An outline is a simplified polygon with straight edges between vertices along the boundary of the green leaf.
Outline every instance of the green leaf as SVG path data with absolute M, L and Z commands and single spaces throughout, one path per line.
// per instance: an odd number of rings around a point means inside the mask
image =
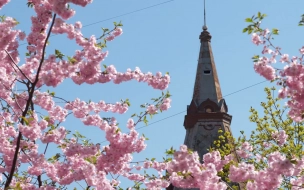
M 251 58 L 254 59 L 258 59 L 259 57 L 259 55 L 255 55 Z
M 27 6 L 31 8 L 35 5 L 34 4 L 33 2 L 27 2 Z
M 23 121 L 24 121 L 26 125 L 29 125 L 29 123 L 28 119 L 22 116 L 21 117 Z
M 78 61 L 74 58 L 69 56 L 67 56 L 69 63 L 74 64 Z
M 275 28 L 272 29 L 272 34 L 277 35 L 279 34 L 279 30 Z
M 126 103 L 130 108 L 131 105 L 129 99 L 127 99 L 123 102 Z
M 253 22 L 252 18 L 247 18 L 246 17 L 245 22 Z
M 175 151 L 172 146 L 170 149 L 166 151 L 166 154 L 168 155 L 172 155 L 176 152 Z
M 18 183 L 17 183 L 15 188 L 12 189 L 16 190 L 22 190 L 20 183 L 19 181 Z
M 251 28 L 248 29 L 248 34 L 251 34 L 253 31 L 253 29 Z
M 47 160 L 52 163 L 53 163 L 57 161 L 58 161 L 61 156 L 58 152 L 57 154 Z
M 1 23 L 2 22 L 4 22 L 6 18 L 6 17 L 7 16 L 4 15 L 0 16 Z
M 119 128 L 117 128 L 115 132 L 116 134 L 120 132 L 122 130 Z
M 116 25 L 120 27 L 124 25 L 121 23 L 121 21 Z
M 104 33 L 110 30 L 107 28 L 102 28 L 102 29 Z
M 248 28 L 244 28 L 242 32 L 245 33 L 248 31 Z
M 260 18 L 261 18 L 261 12 L 258 12 L 257 17 Z
M 60 52 L 59 50 L 55 49 L 55 54 L 57 59 L 58 58 L 62 60 L 65 55 Z
M 148 121 L 146 115 L 145 115 L 143 119 L 143 121 L 145 124 L 146 126 L 148 123 Z
M 167 98 L 171 97 L 171 95 L 169 91 L 167 91 L 166 94 L 165 98 L 166 97 Z

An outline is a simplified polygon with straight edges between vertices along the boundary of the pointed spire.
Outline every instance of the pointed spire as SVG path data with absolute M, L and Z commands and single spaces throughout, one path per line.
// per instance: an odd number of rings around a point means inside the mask
M 196 76 L 193 97 L 193 99 L 198 106 L 203 102 L 209 99 L 215 102 L 215 103 L 219 103 L 222 98 L 222 95 L 219 81 L 214 60 L 211 45 L 211 34 L 207 31 L 206 20 L 206 11 L 205 0 L 204 1 L 204 23 L 203 30 L 201 33 L 200 38 L 201 44 L 198 63 Z

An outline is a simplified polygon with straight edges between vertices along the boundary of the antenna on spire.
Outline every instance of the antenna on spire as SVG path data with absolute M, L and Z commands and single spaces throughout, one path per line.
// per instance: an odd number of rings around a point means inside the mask
M 203 30 L 207 30 L 208 29 L 206 23 L 206 5 L 205 1 L 207 0 L 204 0 L 204 23 Z

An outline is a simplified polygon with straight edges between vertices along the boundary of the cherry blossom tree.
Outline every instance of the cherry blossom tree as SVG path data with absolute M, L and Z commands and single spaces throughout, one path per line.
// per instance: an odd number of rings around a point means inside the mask
M 0 113 L 0 176 L 1 188 L 6 189 L 67 189 L 73 182 L 84 181 L 87 189 L 114 189 L 119 186 L 119 181 L 112 175 L 120 175 L 134 181 L 143 181 L 148 186 L 155 187 L 159 186 L 166 187 L 168 182 L 157 183 L 145 179 L 142 175 L 131 172 L 134 168 L 131 164 L 132 159 L 132 153 L 138 153 L 146 148 L 145 137 L 139 135 L 135 128 L 139 122 L 147 122 L 146 116 L 167 110 L 170 106 L 170 93 L 164 93 L 149 104 L 145 104 L 146 112 L 135 116 L 134 120 L 130 118 L 127 122 L 128 133 L 122 133 L 115 118 L 103 118 L 100 112 L 108 112 L 125 114 L 130 104 L 128 99 L 113 104 L 102 101 L 96 102 L 86 102 L 79 99 L 67 100 L 63 97 L 57 97 L 54 92 L 42 91 L 44 86 L 58 87 L 65 79 L 70 79 L 76 84 L 91 84 L 112 82 L 118 84 L 132 80 L 145 83 L 157 90 L 166 90 L 171 79 L 168 74 L 163 75 L 159 72 L 154 75 L 150 73 L 143 73 L 138 67 L 133 70 L 129 69 L 125 72 L 118 72 L 113 65 L 101 67 L 101 63 L 109 53 L 104 50 L 107 42 L 111 41 L 122 34 L 121 23 L 115 23 L 113 30 L 103 29 L 103 34 L 98 37 L 92 36 L 86 37 L 81 33 L 82 23 L 78 22 L 71 24 L 67 21 L 76 13 L 68 4 L 78 5 L 84 7 L 93 1 L 91 0 L 28 0 L 27 5 L 33 9 L 35 15 L 31 17 L 32 24 L 30 33 L 26 34 L 18 29 L 18 23 L 14 18 L 2 16 L 0 24 L 0 68 L 1 76 L 0 95 L 2 111 Z M 95 126 L 104 132 L 109 145 L 101 148 L 98 143 L 92 143 L 86 140 L 80 141 L 84 136 L 76 132 L 72 135 L 62 124 L 70 115 L 78 119 L 85 125 Z M 76 43 L 80 48 L 75 50 L 75 55 L 66 58 L 58 49 L 53 53 L 46 53 L 51 34 L 65 35 Z M 52 157 L 46 157 L 46 153 L 50 144 L 58 144 L 58 153 Z M 26 41 L 26 58 L 22 59 L 19 55 L 20 41 Z M 55 99 L 59 99 L 65 102 L 64 107 L 55 103 Z M 10 0 L 0 0 L 0 9 Z M 17 87 L 26 91 L 16 91 Z M 43 151 L 38 150 L 42 145 Z
M 279 30 L 275 28 L 271 30 L 261 28 L 262 21 L 267 15 L 259 13 L 257 15 L 245 20 L 250 24 L 242 31 L 251 34 L 253 43 L 258 46 L 262 46 L 262 56 L 258 55 L 253 56 L 254 66 L 254 70 L 259 74 L 268 80 L 276 82 L 280 89 L 278 93 L 278 97 L 275 97 L 275 88 L 266 88 L 267 102 L 260 102 L 265 114 L 261 116 L 254 107 L 250 109 L 251 114 L 250 121 L 255 123 L 257 127 L 248 138 L 241 130 L 242 136 L 235 140 L 228 134 L 221 135 L 225 142 L 229 142 L 229 146 L 216 146 L 223 142 L 219 141 L 215 141 L 215 149 L 221 153 L 221 156 L 237 154 L 237 159 L 230 162 L 228 166 L 229 170 L 224 169 L 217 174 L 228 182 L 236 182 L 250 190 L 267 189 L 303 189 L 304 185 L 303 166 L 303 133 L 304 129 L 303 116 L 303 102 L 301 98 L 303 93 L 303 65 L 304 47 L 299 48 L 299 56 L 291 56 L 282 52 L 282 48 L 274 45 L 273 35 L 279 35 Z M 286 105 L 281 108 L 279 103 L 283 99 L 288 99 Z M 286 65 L 281 69 L 275 66 L 276 61 Z M 298 24 L 303 26 L 303 18 Z
M 304 46 L 299 48 L 299 54 L 293 56 L 283 52 L 281 47 L 277 46 L 273 43 L 273 36 L 277 35 L 279 34 L 279 30 L 275 28 L 271 30 L 261 28 L 262 20 L 267 16 L 264 14 L 258 13 L 258 15 L 251 18 L 248 18 L 245 20 L 251 24 L 248 27 L 244 28 L 243 32 L 248 32 L 250 35 L 252 32 L 252 42 L 259 46 L 263 46 L 262 55 L 264 56 L 256 55 L 253 58 L 255 63 L 254 66 L 255 71 L 268 80 L 278 81 L 277 84 L 281 86 L 279 93 L 279 98 L 288 98 L 287 104 L 290 109 L 289 112 L 289 116 L 295 121 L 303 121 L 304 118 L 303 113 L 304 108 L 303 99 L 303 68 Z M 286 65 L 281 69 L 275 67 L 275 62 L 280 62 Z M 302 16 L 302 20 L 298 23 L 301 27 L 304 22 L 304 16 Z
M 121 23 L 115 23 L 113 29 L 103 29 L 103 33 L 100 37 L 93 36 L 85 37 L 81 30 L 82 26 L 81 22 L 69 23 L 75 12 L 69 5 L 87 6 L 93 0 L 28 0 L 27 5 L 33 9 L 34 14 L 31 18 L 31 31 L 27 34 L 18 29 L 18 21 L 10 17 L 1 16 L 0 29 L 0 99 L 1 103 L 0 120 L 0 187 L 4 189 L 39 189 L 43 190 L 68 189 L 71 184 L 81 182 L 87 185 L 82 189 L 98 189 L 103 190 L 120 189 L 120 182 L 117 176 L 122 176 L 136 183 L 128 189 L 140 189 L 142 184 L 148 189 L 160 189 L 168 187 L 170 183 L 179 188 L 198 188 L 204 190 L 218 190 L 232 188 L 232 182 L 245 183 L 247 189 L 275 189 L 281 187 L 292 189 L 300 189 L 304 183 L 302 153 L 294 154 L 287 151 L 291 148 L 302 151 L 302 147 L 291 147 L 293 140 L 287 140 L 292 135 L 289 129 L 277 128 L 261 133 L 267 135 L 268 141 L 258 142 L 262 137 L 254 136 L 250 139 L 241 138 L 238 144 L 223 138 L 214 144 L 234 143 L 225 150 L 214 150 L 200 158 L 197 153 L 182 145 L 180 150 L 169 149 L 166 153 L 169 157 L 161 161 L 150 159 L 134 164 L 132 154 L 142 152 L 146 146 L 144 136 L 140 136 L 136 129 L 139 122 L 147 123 L 147 117 L 169 109 L 171 100 L 169 92 L 164 92 L 150 103 L 143 104 L 144 112 L 135 115 L 126 122 L 127 133 L 122 132 L 115 117 L 107 118 L 102 117 L 103 112 L 125 114 L 131 104 L 128 99 L 112 104 L 101 100 L 97 102 L 86 102 L 80 99 L 68 100 L 63 97 L 57 97 L 54 92 L 44 91 L 44 87 L 50 86 L 55 88 L 68 79 L 79 85 L 111 82 L 118 84 L 132 80 L 145 83 L 157 90 L 165 90 L 171 81 L 168 74 L 163 75 L 159 72 L 155 74 L 142 72 L 139 68 L 129 69 L 125 72 L 119 72 L 113 65 L 101 67 L 101 63 L 109 53 L 105 50 L 106 44 L 122 34 Z M 260 28 L 260 21 L 266 16 L 258 13 L 258 16 L 247 21 L 252 23 L 245 32 L 254 32 L 252 39 L 256 45 L 264 45 L 262 53 L 271 54 L 270 58 L 255 56 L 255 70 L 269 80 L 278 80 L 281 87 L 279 98 L 289 97 L 289 119 L 280 122 L 287 125 L 292 121 L 302 121 L 303 106 L 302 97 L 302 60 L 304 53 L 304 48 L 300 49 L 301 57 L 289 59 L 289 55 L 281 53 L 281 50 L 273 45 L 270 37 L 278 32 L 275 28 L 272 32 Z M 68 131 L 63 125 L 70 116 L 80 120 L 84 126 L 95 126 L 104 132 L 109 145 L 103 147 L 87 140 L 80 133 Z M 57 49 L 53 54 L 47 51 L 51 34 L 64 35 L 78 45 L 73 56 L 65 56 Z M 277 71 L 270 63 L 275 61 L 280 54 L 280 60 L 288 65 L 283 70 Z M 46 153 L 50 145 L 58 145 L 57 154 L 47 158 Z M 20 41 L 26 41 L 26 59 L 20 56 Z M 157 175 L 141 172 L 148 169 L 156 170 Z M 57 105 L 56 99 L 64 100 L 65 106 Z M 0 9 L 10 1 L 0 0 Z M 251 116 L 254 122 L 260 122 L 256 116 Z M 223 177 L 222 173 L 229 170 L 229 174 Z M 295 133 L 299 139 L 302 133 Z M 303 128 L 298 122 L 298 129 Z M 271 146 L 269 142 L 276 145 Z M 263 154 L 261 150 L 268 153 Z
M 228 165 L 228 170 L 224 167 L 222 171 L 218 173 L 226 182 L 237 182 L 248 189 L 303 189 L 303 150 L 304 140 L 301 134 L 304 132 L 304 122 L 294 122 L 290 117 L 286 116 L 287 107 L 280 107 L 280 99 L 273 96 L 274 94 L 275 88 L 266 88 L 267 100 L 266 102 L 261 102 L 262 110 L 262 114 L 258 112 L 254 107 L 250 109 L 251 114 L 250 119 L 251 122 L 255 123 L 256 129 L 247 136 L 245 132 L 241 131 L 241 136 L 236 140 L 232 140 L 230 135 L 226 133 L 221 136 L 222 138 L 229 139 L 230 145 L 228 149 L 222 146 L 214 148 L 220 152 L 222 157 L 226 155 L 233 155 L 232 152 L 236 153 L 239 159 L 231 161 Z M 214 143 L 217 145 L 218 141 Z

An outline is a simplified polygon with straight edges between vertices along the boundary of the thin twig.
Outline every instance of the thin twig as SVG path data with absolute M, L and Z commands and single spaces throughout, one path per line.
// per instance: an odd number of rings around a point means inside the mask
M 10 58 L 16 67 L 27 80 L 31 82 L 31 81 L 24 73 L 18 66 L 11 56 L 7 50 L 4 50 Z M 13 65 L 12 67 L 14 68 Z

